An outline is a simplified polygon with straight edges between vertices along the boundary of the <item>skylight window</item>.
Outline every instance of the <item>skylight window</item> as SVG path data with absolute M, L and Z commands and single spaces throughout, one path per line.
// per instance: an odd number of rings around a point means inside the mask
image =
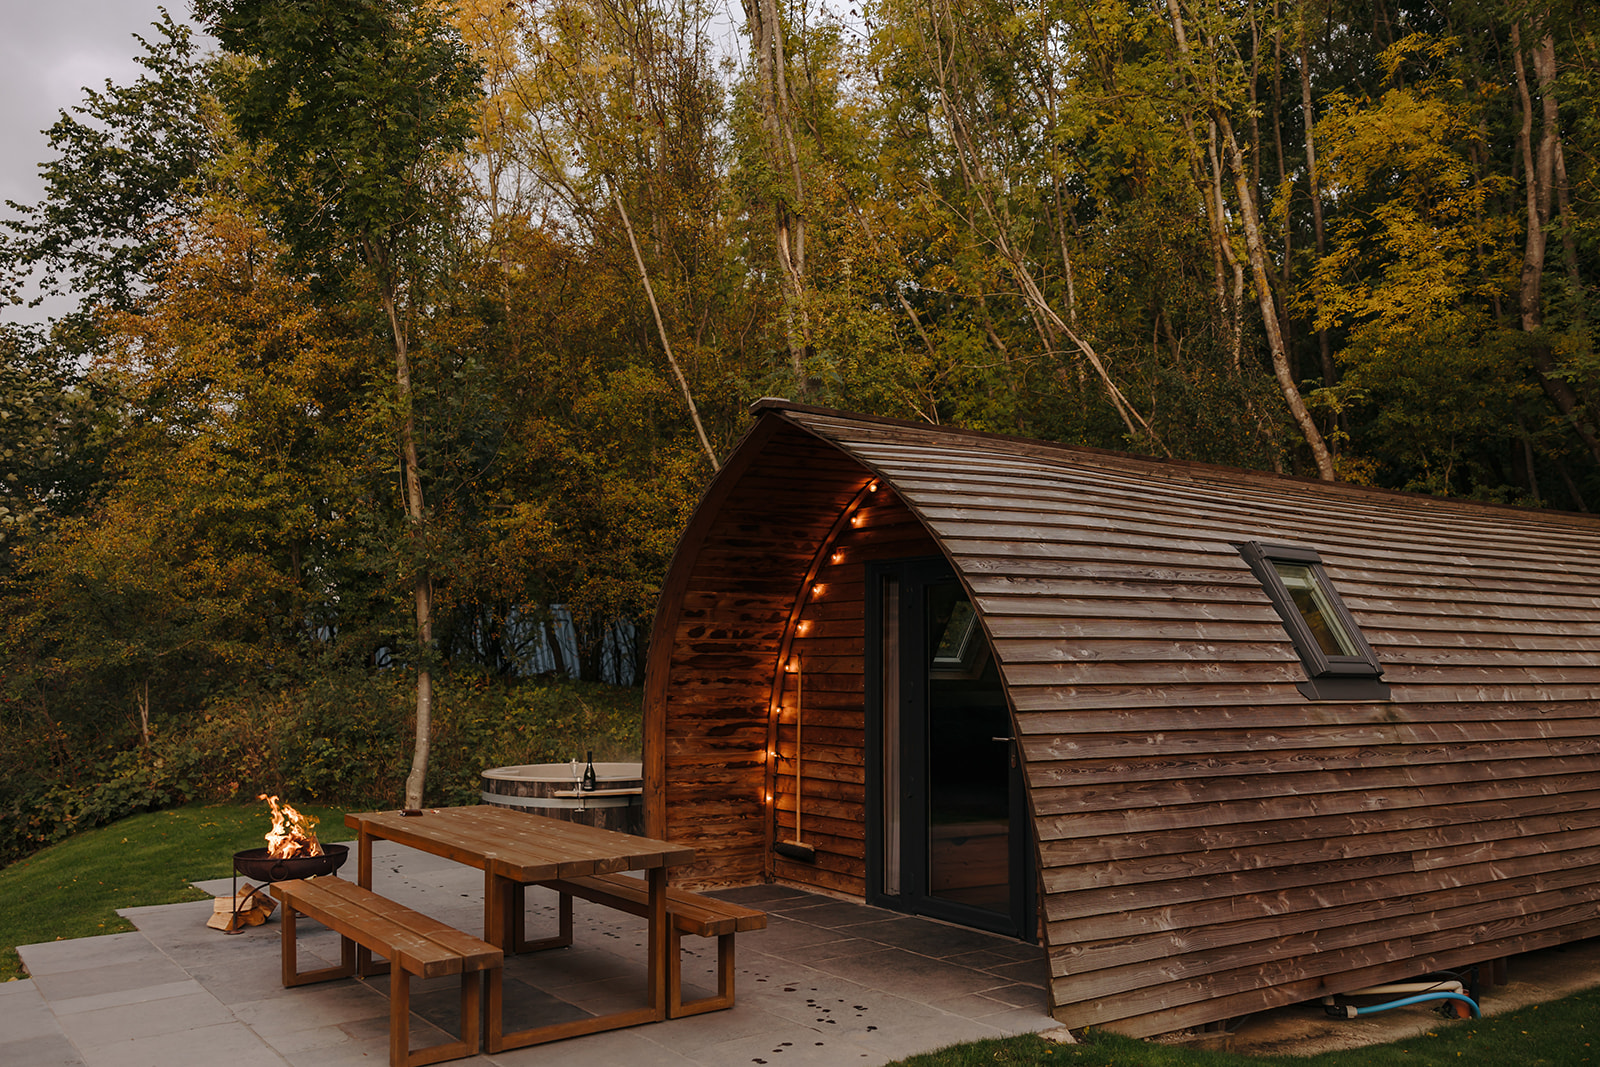
M 1310 678 L 1298 688 L 1311 699 L 1388 699 L 1389 689 L 1381 680 L 1382 668 L 1322 566 L 1319 554 L 1310 548 L 1250 541 L 1236 546 L 1268 594 Z

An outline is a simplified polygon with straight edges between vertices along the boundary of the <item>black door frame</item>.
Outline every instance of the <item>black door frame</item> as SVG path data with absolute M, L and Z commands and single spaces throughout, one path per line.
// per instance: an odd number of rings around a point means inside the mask
M 1036 936 L 1033 831 L 1015 740 L 1014 714 L 1006 697 L 1011 753 L 1009 784 L 1010 830 L 1010 916 L 970 907 L 931 896 L 925 881 L 928 867 L 927 671 L 907 669 L 907 649 L 917 649 L 918 662 L 924 653 L 925 587 L 945 581 L 960 583 L 957 575 L 944 556 L 925 556 L 898 560 L 867 562 L 865 583 L 866 813 L 867 900 L 875 905 L 941 919 L 1032 941 Z M 898 693 L 899 753 L 885 752 L 885 642 L 888 625 L 884 592 L 887 579 L 897 581 Z M 885 893 L 885 759 L 894 754 L 900 777 L 900 893 Z

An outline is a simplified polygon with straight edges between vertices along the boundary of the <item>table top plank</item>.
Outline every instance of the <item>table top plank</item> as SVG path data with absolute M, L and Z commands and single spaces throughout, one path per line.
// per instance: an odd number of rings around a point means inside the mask
M 482 870 L 504 858 L 505 864 L 521 869 L 534 878 L 557 876 L 563 867 L 574 868 L 594 865 L 594 858 L 574 861 L 569 852 L 545 844 L 535 835 L 530 835 L 517 828 L 498 829 L 457 818 L 444 822 L 438 818 L 441 808 L 429 822 L 420 821 L 430 816 L 405 817 L 404 822 L 393 823 L 369 821 L 366 825 L 374 835 L 447 857 Z
M 486 805 L 453 808 L 424 809 L 422 815 L 406 816 L 395 810 L 347 814 L 346 825 L 375 837 L 390 840 L 503 876 L 525 882 L 677 865 L 693 861 L 694 849 L 676 844 Z
M 572 822 L 498 808 L 490 808 L 498 814 L 492 817 L 497 823 L 525 826 L 531 818 L 537 825 L 527 830 L 541 843 L 560 843 L 563 850 L 577 849 L 586 852 L 597 849 L 615 850 L 611 854 L 627 857 L 629 865 L 617 870 L 638 870 L 693 862 L 694 850 L 686 846 Z M 598 871 L 594 873 L 614 873 Z

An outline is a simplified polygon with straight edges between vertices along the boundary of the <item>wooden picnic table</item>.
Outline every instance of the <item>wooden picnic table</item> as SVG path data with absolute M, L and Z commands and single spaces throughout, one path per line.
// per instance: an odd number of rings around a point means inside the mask
M 693 862 L 694 850 L 671 843 L 485 805 L 424 810 L 411 816 L 395 810 L 347 814 L 345 824 L 358 832 L 358 882 L 363 888 L 372 888 L 372 841 L 387 840 L 459 862 L 485 872 L 483 939 L 509 953 L 571 943 L 570 899 L 562 896 L 561 935 L 531 944 L 522 939 L 521 887 L 569 878 L 643 870 L 648 891 L 647 1006 L 595 1017 L 503 1034 L 503 1007 L 500 971 L 490 972 L 484 1035 L 485 1051 L 491 1053 L 595 1032 L 663 1020 L 667 1014 L 668 923 L 666 905 L 666 867 Z

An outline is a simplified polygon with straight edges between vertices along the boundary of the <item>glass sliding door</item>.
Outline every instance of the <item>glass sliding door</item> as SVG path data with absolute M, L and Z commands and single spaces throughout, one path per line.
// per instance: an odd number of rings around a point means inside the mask
M 1008 711 L 998 669 L 976 613 L 962 586 L 943 560 L 921 560 L 879 565 L 869 585 L 875 595 L 874 673 L 877 714 L 874 722 L 877 780 L 871 784 L 877 813 L 871 847 L 875 899 L 889 906 L 1019 936 L 1031 935 L 1031 848 Z

